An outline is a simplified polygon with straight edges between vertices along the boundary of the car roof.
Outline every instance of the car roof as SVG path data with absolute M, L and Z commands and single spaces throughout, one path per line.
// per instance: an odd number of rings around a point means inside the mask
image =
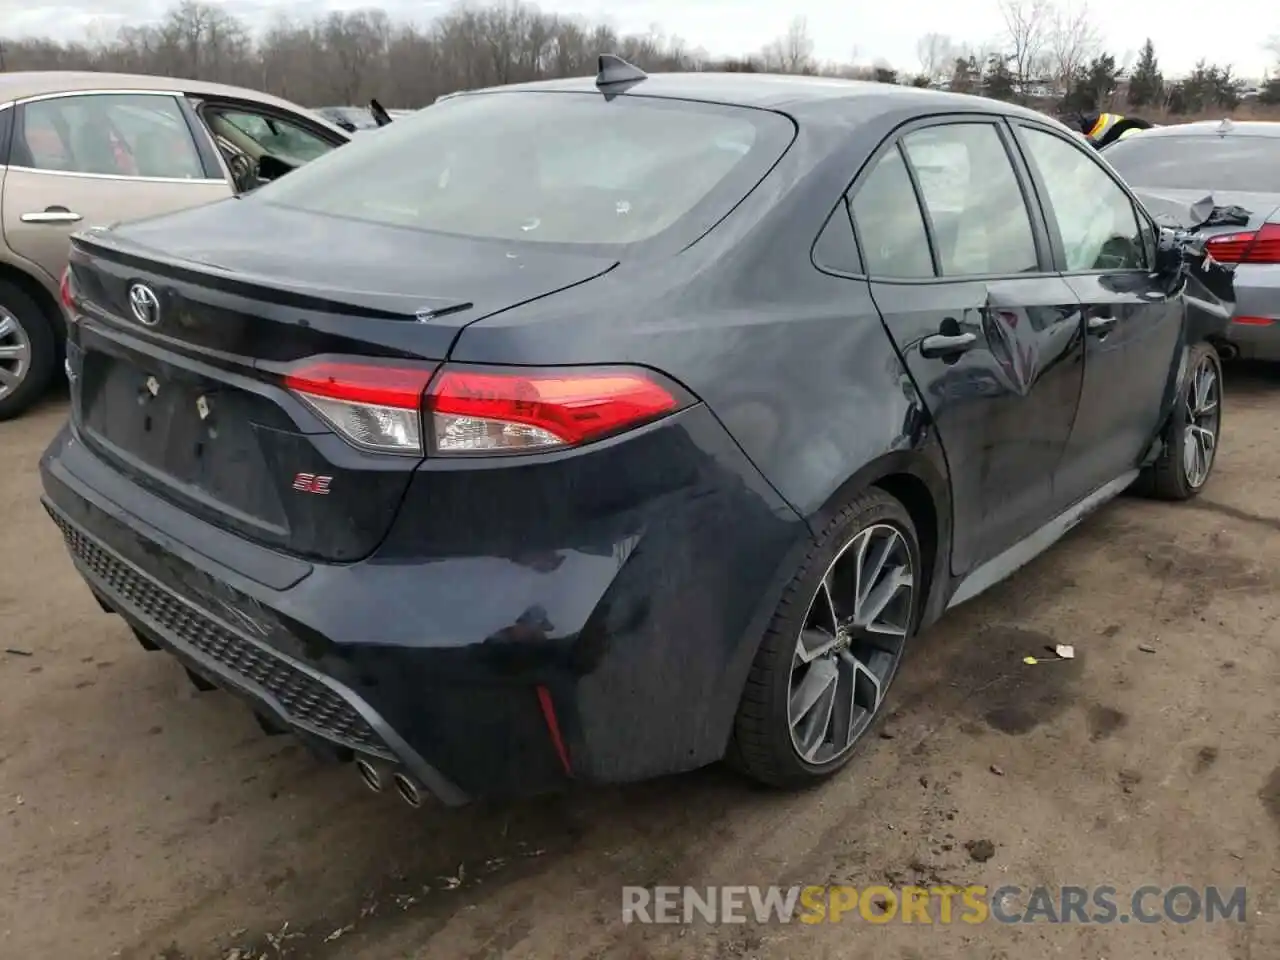
M 0 105 L 17 100 L 49 94 L 110 90 L 175 91 L 196 95 L 217 96 L 249 100 L 294 111 L 302 109 L 296 104 L 253 90 L 209 82 L 157 76 L 87 71 L 21 71 L 17 72 L 0 72 Z
M 618 95 L 703 101 L 774 110 L 801 118 L 820 119 L 833 104 L 856 105 L 865 117 L 900 109 L 995 113 L 1057 123 L 1043 114 L 1017 105 L 957 93 L 883 83 L 813 76 L 747 73 L 698 72 L 694 73 L 656 73 L 620 91 Z M 593 77 L 547 80 L 462 92 L 458 94 L 531 91 L 600 93 Z
M 1138 135 L 1145 139 L 1151 137 L 1224 136 L 1242 136 L 1280 138 L 1280 122 L 1270 121 L 1249 121 L 1219 120 L 1217 121 L 1200 121 L 1158 126 L 1143 131 Z

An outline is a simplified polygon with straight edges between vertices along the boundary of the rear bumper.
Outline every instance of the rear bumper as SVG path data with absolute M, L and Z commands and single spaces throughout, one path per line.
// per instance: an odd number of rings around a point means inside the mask
M 352 564 L 315 564 L 269 551 L 188 515 L 129 481 L 86 448 L 68 426 L 52 443 L 41 462 L 45 506 L 62 532 L 77 569 L 103 604 L 199 674 L 249 701 L 255 710 L 302 735 L 407 773 L 425 790 L 451 806 L 475 797 L 543 792 L 573 781 L 630 781 L 700 766 L 721 757 L 753 652 L 796 556 L 808 545 L 807 527 L 773 492 L 703 407 L 675 417 L 640 454 L 686 457 L 662 473 L 677 478 L 660 497 L 617 498 L 615 515 L 593 517 L 591 526 L 565 530 L 558 546 L 542 541 L 520 553 L 498 551 L 490 539 L 472 555 L 459 555 L 456 544 L 427 557 L 419 532 L 430 528 L 431 495 L 416 507 L 412 491 L 386 544 L 368 560 Z M 551 463 L 548 474 L 570 468 Z
M 214 684 L 249 701 L 254 707 L 303 737 L 315 737 L 335 747 L 374 761 L 398 766 L 441 802 L 454 807 L 468 801 L 466 794 L 414 751 L 378 712 L 352 690 L 304 662 L 290 658 L 264 640 L 217 617 L 143 569 L 126 560 L 74 522 L 46 495 L 42 503 L 62 534 L 76 568 L 104 608 L 122 616 L 128 624 Z
M 1260 323 L 1243 323 L 1233 320 L 1226 331 L 1226 339 L 1236 347 L 1241 358 L 1270 361 L 1280 361 L 1280 317 L 1268 324 Z

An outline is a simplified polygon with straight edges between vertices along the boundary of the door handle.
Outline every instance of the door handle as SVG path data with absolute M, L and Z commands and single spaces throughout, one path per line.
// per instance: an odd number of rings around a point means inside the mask
M 1117 323 L 1117 319 L 1113 316 L 1091 316 L 1087 322 L 1087 329 L 1090 334 L 1100 336 L 1104 336 L 1112 331 Z
M 24 213 L 20 218 L 23 223 L 71 223 L 80 221 L 82 216 L 64 207 L 50 207 L 43 211 Z
M 920 352 L 923 357 L 930 359 L 949 359 L 960 355 L 966 352 L 976 344 L 978 337 L 973 331 L 951 335 L 938 333 L 924 338 L 920 344 Z

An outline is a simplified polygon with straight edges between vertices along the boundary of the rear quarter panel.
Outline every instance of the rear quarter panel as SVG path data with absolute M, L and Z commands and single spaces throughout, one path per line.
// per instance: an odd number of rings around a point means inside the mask
M 814 264 L 810 252 L 830 213 L 875 145 L 909 116 L 886 115 L 866 124 L 802 132 L 776 170 L 715 229 L 677 257 L 654 263 L 625 263 L 607 276 L 553 297 L 479 321 L 462 331 L 451 357 L 458 361 L 544 364 L 629 362 L 649 366 L 673 376 L 703 400 L 766 479 L 814 530 L 856 489 L 889 472 L 916 472 L 931 492 L 945 537 L 950 509 L 945 462 L 916 389 L 886 333 L 865 280 L 824 274 Z
M 718 227 L 676 258 L 654 263 L 624 263 L 609 275 L 553 297 L 484 319 L 464 329 L 450 358 L 460 361 L 545 364 L 630 362 L 650 366 L 676 378 L 707 404 L 761 471 L 803 517 L 817 517 L 847 479 L 879 457 L 924 443 L 923 406 L 883 326 L 865 280 L 824 274 L 814 264 L 810 252 L 829 215 L 861 165 L 864 158 L 898 122 L 892 114 L 860 128 L 851 143 L 844 131 L 819 131 L 847 145 L 834 156 L 830 140 L 803 131 L 775 171 Z

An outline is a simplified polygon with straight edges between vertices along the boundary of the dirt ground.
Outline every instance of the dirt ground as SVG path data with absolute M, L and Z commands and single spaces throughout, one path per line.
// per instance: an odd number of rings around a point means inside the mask
M 754 790 L 720 769 L 633 787 L 449 811 L 417 810 L 363 788 L 352 769 L 321 766 L 287 738 L 262 736 L 247 711 L 221 693 L 197 694 L 173 660 L 141 650 L 118 620 L 98 612 L 37 502 L 36 459 L 66 412 L 62 400 L 0 429 L 0 646 L 0 695 L 0 956 L 16 958 L 179 960 L 278 957 L 306 960 L 692 958 L 939 960 L 1140 960 L 1259 960 L 1280 956 L 1280 626 L 1280 372 L 1231 370 L 1223 449 L 1210 489 L 1191 506 L 1121 499 L 1014 578 L 951 615 L 919 641 L 894 692 L 894 713 L 846 774 L 814 792 L 782 795 Z M 648 926 L 621 923 L 623 884 L 823 884 L 1019 884 L 1247 886 L 1248 923 L 1130 925 L 730 925 Z M 1058 642 L 1075 645 L 1075 660 L 1029 666 L 1022 659 Z M 995 855 L 979 863 L 964 845 L 989 840 Z

